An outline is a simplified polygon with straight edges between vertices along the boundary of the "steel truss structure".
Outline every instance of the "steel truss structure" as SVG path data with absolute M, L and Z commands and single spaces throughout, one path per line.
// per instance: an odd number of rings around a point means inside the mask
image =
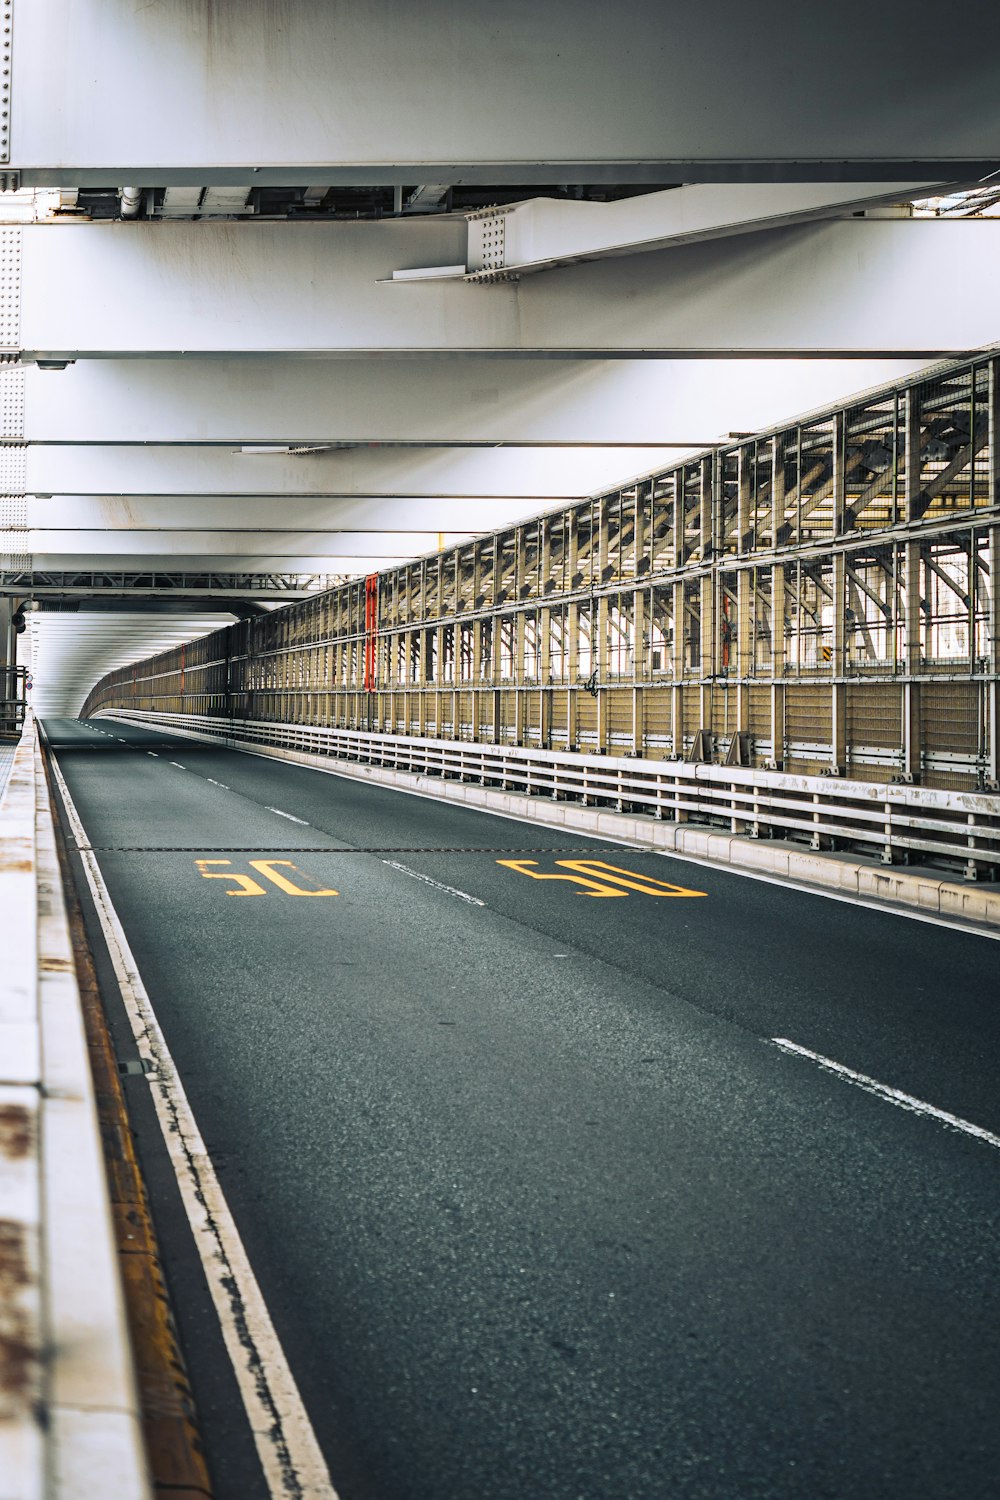
M 180 572 L 157 569 L 112 571 L 83 568 L 71 570 L 0 569 L 0 594 L 34 598 L 78 597 L 90 599 L 108 597 L 141 598 L 197 598 L 204 597 L 245 600 L 259 597 L 296 600 L 331 586 L 336 580 L 329 575 L 257 573 Z
M 92 690 L 83 712 L 117 708 L 662 759 L 670 758 L 960 790 L 996 788 L 1000 774 L 1000 497 L 997 452 L 1000 351 L 937 367 L 917 378 L 696 457 L 631 485 L 235 625 L 105 678 Z

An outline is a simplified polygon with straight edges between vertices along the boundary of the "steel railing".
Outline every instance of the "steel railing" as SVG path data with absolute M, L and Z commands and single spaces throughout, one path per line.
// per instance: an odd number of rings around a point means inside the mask
M 806 843 L 811 849 L 846 850 L 880 858 L 884 864 L 927 863 L 961 870 L 967 879 L 995 878 L 1000 870 L 1000 794 L 938 790 L 902 784 L 882 784 L 671 760 L 661 761 L 382 734 L 343 729 L 130 710 L 104 710 L 108 716 L 184 731 L 238 747 L 258 744 L 300 753 L 492 787 L 508 792 L 642 814 L 655 819 L 707 825 L 750 838 L 786 838 Z
M 24 725 L 27 702 L 27 669 L 22 666 L 0 666 L 0 737 L 20 734 Z

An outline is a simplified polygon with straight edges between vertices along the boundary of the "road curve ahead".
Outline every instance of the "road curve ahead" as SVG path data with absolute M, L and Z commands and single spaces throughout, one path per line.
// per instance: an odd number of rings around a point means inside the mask
M 1000 1466 L 998 1310 L 1000 947 L 991 939 L 684 862 L 568 836 L 345 778 L 109 722 L 56 720 L 45 727 L 175 1061 L 341 1500 L 945 1500 L 994 1495 Z M 144 1078 L 128 1078 L 221 1500 L 266 1496 L 216 1363 L 224 1361 L 143 1113 Z

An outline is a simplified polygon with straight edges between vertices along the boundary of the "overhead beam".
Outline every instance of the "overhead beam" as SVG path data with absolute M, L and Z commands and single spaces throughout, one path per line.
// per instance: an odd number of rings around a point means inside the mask
M 28 496 L 26 525 L 34 531 L 78 530 L 97 535 L 109 532 L 156 535 L 188 530 L 234 529 L 251 534 L 323 532 L 327 534 L 425 534 L 432 537 L 443 532 L 460 533 L 503 526 L 513 520 L 512 504 L 520 520 L 538 512 L 538 505 L 521 500 L 420 497 L 404 498 L 318 498 L 258 496 L 233 497 L 206 494 L 186 496 L 52 496 L 44 499 Z
M 902 23 L 897 7 L 853 0 L 803 13 L 800 0 L 771 0 L 725 9 L 696 0 L 636 0 L 614 7 L 601 0 L 547 0 L 503 15 L 483 0 L 428 0 L 419 6 L 331 5 L 328 0 L 298 0 L 275 11 L 274 0 L 222 0 L 199 6 L 180 0 L 138 6 L 134 0 L 34 0 L 18 7 L 14 29 L 9 161 L 25 183 L 73 186 L 95 183 L 166 184 L 657 182 L 962 178 L 981 175 L 1000 160 L 995 58 L 1000 50 L 1000 12 L 981 6 L 975 14 L 974 41 L 953 65 L 935 66 L 929 40 L 941 34 L 942 10 L 930 0 L 913 0 Z
M 393 441 L 434 444 L 653 445 L 707 446 L 723 431 L 752 431 L 850 393 L 842 368 L 774 361 L 586 361 L 390 359 L 374 362 L 245 357 L 233 360 L 83 361 L 61 372 L 6 367 L 0 370 L 2 437 L 36 443 L 221 445 Z M 881 363 L 882 379 L 912 373 L 920 361 Z M 23 409 L 15 392 L 23 381 Z
M 694 184 L 607 202 L 540 197 L 467 215 L 467 240 L 464 266 L 394 271 L 392 280 L 469 279 L 480 284 L 510 279 L 587 260 L 617 257 L 833 217 L 856 211 L 885 215 L 892 208 L 940 193 L 946 185 L 905 182 L 890 184 Z
M 82 570 L 33 570 L 15 581 L 10 575 L 0 573 L 0 596 L 41 601 L 91 601 L 108 602 L 112 608 L 141 601 L 155 606 L 159 613 L 168 606 L 188 610 L 192 606 L 202 610 L 222 610 L 240 613 L 248 603 L 263 599 L 269 604 L 283 604 L 300 601 L 318 590 L 267 589 L 261 588 L 228 589 L 214 586 L 199 587 L 189 584 L 170 587 L 133 582 L 119 586 L 107 581 L 82 581 Z
M 483 449 L 376 445 L 304 454 L 244 452 L 240 448 L 116 446 L 38 445 L 26 450 L 25 487 L 28 494 L 110 496 L 205 495 L 258 497 L 347 498 L 375 501 L 384 498 L 494 499 L 538 510 L 550 503 L 587 496 L 635 476 L 676 462 L 688 449 L 668 447 L 557 449 L 507 447 Z M 839 368 L 844 390 L 854 383 L 873 384 L 880 377 L 863 363 Z
M 19 347 L 28 359 L 52 362 L 98 358 L 256 354 L 342 355 L 460 353 L 581 358 L 743 355 L 950 357 L 1000 336 L 1000 220 L 848 219 L 775 229 L 565 268 L 548 276 L 483 288 L 447 281 L 381 284 L 400 265 L 426 265 L 464 258 L 464 224 L 444 221 L 375 223 L 117 223 L 98 225 L 34 225 L 8 232 L 22 237 Z
M 387 568 L 434 549 L 425 544 L 403 551 L 380 549 L 353 553 L 328 549 L 325 539 L 318 539 L 317 551 L 310 551 L 302 538 L 287 540 L 274 537 L 272 550 L 260 548 L 255 552 L 248 549 L 239 533 L 231 538 L 219 533 L 214 540 L 203 538 L 179 539 L 174 551 L 144 551 L 138 546 L 117 550 L 107 547 L 84 555 L 73 535 L 66 537 L 68 551 L 39 550 L 31 554 L 33 568 L 42 571 L 65 571 L 82 566 L 114 572 L 140 570 L 168 571 L 185 568 L 223 573 L 245 572 L 252 565 L 263 571 L 286 569 L 293 572 L 356 576 Z

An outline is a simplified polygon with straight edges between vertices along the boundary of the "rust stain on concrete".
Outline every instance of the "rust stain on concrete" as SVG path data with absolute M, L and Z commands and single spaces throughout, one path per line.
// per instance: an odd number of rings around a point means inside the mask
M 43 957 L 40 964 L 40 968 L 42 972 L 71 972 L 74 967 L 72 959 L 64 958 L 45 958 Z
M 27 1310 L 20 1302 L 19 1294 L 32 1282 L 26 1227 L 16 1220 L 0 1219 L 0 1416 L 15 1416 L 35 1399 L 39 1359 L 37 1344 L 32 1337 L 32 1322 Z
M 12 1160 L 20 1160 L 28 1156 L 34 1146 L 35 1130 L 33 1115 L 25 1105 L 8 1103 L 0 1105 L 0 1156 Z

